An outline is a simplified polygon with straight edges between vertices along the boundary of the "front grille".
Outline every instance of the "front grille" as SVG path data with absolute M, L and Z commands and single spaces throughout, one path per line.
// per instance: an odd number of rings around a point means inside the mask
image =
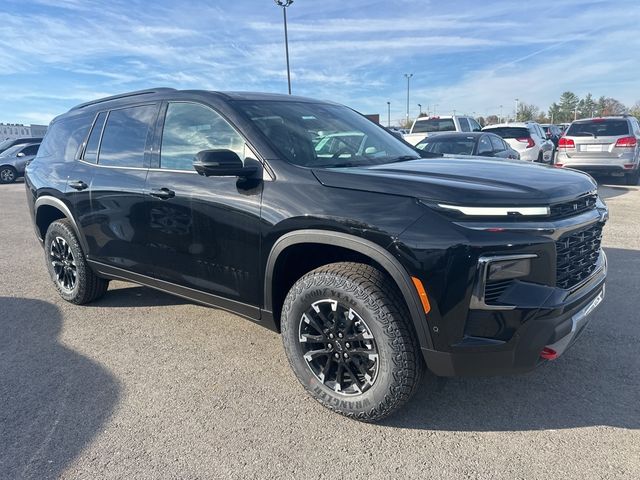
M 596 206 L 597 198 L 597 194 L 589 194 L 570 201 L 556 204 L 550 206 L 550 212 L 549 219 L 554 220 L 566 218 L 582 213 L 586 211 L 593 210 Z
M 560 238 L 556 243 L 556 253 L 557 257 L 556 274 L 556 282 L 557 286 L 564 289 L 568 289 L 576 285 L 588 277 L 595 270 L 600 251 L 603 224 L 598 223 L 587 228 L 571 232 Z
M 485 286 L 485 291 L 484 300 L 485 304 L 490 305 L 494 305 L 498 304 L 498 299 L 507 289 L 514 281 L 511 279 L 505 279 L 507 280 L 491 281 L 487 282 Z

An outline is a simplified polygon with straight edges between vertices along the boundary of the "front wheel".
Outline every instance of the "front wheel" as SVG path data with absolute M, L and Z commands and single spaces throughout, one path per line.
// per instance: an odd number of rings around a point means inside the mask
M 15 182 L 17 175 L 17 171 L 13 167 L 9 166 L 0 167 L 0 183 L 7 184 Z
M 365 421 L 376 421 L 390 414 L 408 401 L 418 386 L 423 369 L 423 362 L 407 309 L 394 283 L 377 269 L 367 265 L 355 263 L 333 263 L 319 268 L 305 275 L 294 284 L 285 300 L 282 316 L 282 332 L 285 351 L 295 375 L 312 397 L 328 408 L 343 415 Z

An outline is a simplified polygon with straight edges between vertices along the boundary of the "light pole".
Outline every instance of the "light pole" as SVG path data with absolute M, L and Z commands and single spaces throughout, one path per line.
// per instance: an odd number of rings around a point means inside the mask
M 433 107 L 433 116 L 436 116 L 436 112 L 438 104 L 434 104 Z
M 288 91 L 289 95 L 291 95 L 291 85 L 290 68 L 289 55 L 288 42 L 287 19 L 286 10 L 293 2 L 293 0 L 274 0 L 278 6 L 282 7 L 283 13 L 284 24 L 285 44 L 286 59 L 287 69 Z
M 502 123 L 503 111 L 503 105 L 499 105 L 500 111 L 499 123 Z
M 519 100 L 517 97 L 515 100 L 515 120 L 517 123 L 519 115 L 518 116 Z
M 422 105 L 419 103 L 417 104 L 419 108 L 419 114 L 421 117 L 422 113 Z
M 409 110 L 410 90 L 410 80 L 413 75 L 413 73 L 409 73 L 411 74 L 404 74 L 407 80 L 407 94 L 406 115 L 406 123 L 405 123 L 408 127 L 409 119 Z
M 391 102 L 389 101 L 387 101 L 388 113 L 388 127 L 390 127 L 390 108 Z

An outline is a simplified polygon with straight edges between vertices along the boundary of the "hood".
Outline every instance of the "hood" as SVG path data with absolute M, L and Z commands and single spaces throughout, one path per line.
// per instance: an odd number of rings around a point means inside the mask
M 457 157 L 453 158 L 422 159 L 372 166 L 312 170 L 315 176 L 325 186 L 405 196 L 446 203 L 468 205 L 514 205 L 542 205 L 569 200 L 597 189 L 597 184 L 589 175 L 573 170 L 552 167 L 528 162 Z

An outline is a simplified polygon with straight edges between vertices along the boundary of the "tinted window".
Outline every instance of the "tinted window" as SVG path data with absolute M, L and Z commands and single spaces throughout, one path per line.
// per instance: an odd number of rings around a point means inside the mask
M 79 148 L 86 137 L 91 126 L 93 115 L 87 115 L 85 114 L 62 118 L 54 122 L 47 131 L 42 143 L 38 152 L 38 157 L 43 157 L 54 156 L 69 161 L 75 159 Z
M 503 138 L 507 139 L 522 138 L 526 138 L 530 137 L 530 133 L 528 129 L 523 127 L 498 127 L 496 128 L 491 128 L 486 130 Z
M 245 143 L 243 139 L 219 114 L 206 106 L 190 103 L 169 103 L 167 110 L 162 137 L 160 167 L 165 169 L 182 170 L 193 170 L 193 161 L 197 153 L 203 150 L 218 149 L 228 149 L 237 153 L 241 159 L 245 159 Z
M 134 167 L 142 168 L 144 164 L 144 154 L 148 134 L 155 117 L 157 108 L 154 104 L 113 110 L 109 112 L 103 134 L 98 157 L 99 164 L 107 166 Z
M 493 149 L 491 142 L 488 137 L 489 136 L 483 135 L 480 139 L 478 143 L 478 148 L 477 152 L 479 156 L 485 154 L 490 153 L 494 150 Z
M 431 118 L 431 119 L 416 121 L 411 133 L 424 133 L 437 132 L 452 131 L 456 131 L 455 125 L 453 119 L 441 119 Z
M 97 154 L 101 135 L 106 117 L 107 116 L 106 112 L 100 112 L 97 117 L 90 135 L 88 140 L 84 155 L 84 160 L 92 163 L 96 163 L 97 159 Z
M 33 145 L 25 147 L 22 151 L 22 154 L 23 152 L 25 156 L 33 156 L 37 154 L 39 147 L 39 145 Z
M 491 143 L 494 151 L 501 151 L 505 150 L 505 145 L 503 141 L 503 140 L 496 136 L 491 135 L 487 137 L 490 138 Z
M 467 137 L 457 138 L 439 139 L 435 136 L 418 144 L 417 148 L 433 153 L 459 155 L 472 155 L 475 144 L 475 139 Z
M 627 120 L 614 120 L 598 119 L 586 122 L 574 122 L 567 131 L 567 136 L 621 136 L 629 134 L 629 126 Z
M 472 131 L 469 124 L 469 121 L 465 118 L 459 118 L 460 128 L 461 126 L 461 131 L 466 132 Z

